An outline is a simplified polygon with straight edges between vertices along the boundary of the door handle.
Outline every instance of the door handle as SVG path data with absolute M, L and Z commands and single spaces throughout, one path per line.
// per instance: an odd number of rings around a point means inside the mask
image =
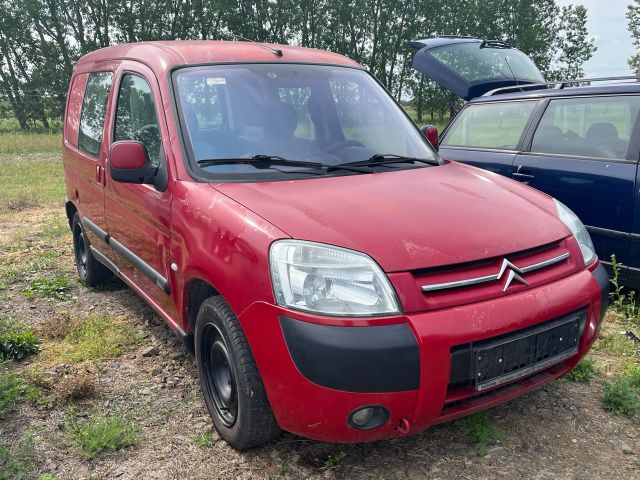
M 105 170 L 103 166 L 97 165 L 96 168 L 96 181 L 97 183 L 102 185 L 106 185 Z

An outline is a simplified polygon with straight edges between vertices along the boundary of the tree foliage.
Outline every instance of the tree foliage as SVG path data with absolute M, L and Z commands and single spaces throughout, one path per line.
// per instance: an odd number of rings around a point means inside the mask
M 627 8 L 628 29 L 632 38 L 632 42 L 636 50 L 636 51 L 628 60 L 628 64 L 636 75 L 640 74 L 640 0 L 634 0 L 633 3 L 628 5 Z
M 48 117 L 60 117 L 63 111 L 67 85 L 75 62 L 83 54 L 111 44 L 151 40 L 188 39 L 229 39 L 236 35 L 260 41 L 291 44 L 331 50 L 346 55 L 363 64 L 400 100 L 413 99 L 419 114 L 441 115 L 449 109 L 450 100 L 446 94 L 411 69 L 412 50 L 407 45 L 408 41 L 440 34 L 470 35 L 506 41 L 530 55 L 542 71 L 550 77 L 579 76 L 583 62 L 591 57 L 595 48 L 586 31 L 586 9 L 581 6 L 559 8 L 555 0 L 455 0 L 448 2 L 428 0 L 140 0 L 0 0 L 0 104 L 7 103 L 23 129 L 32 121 L 42 122 L 46 126 Z

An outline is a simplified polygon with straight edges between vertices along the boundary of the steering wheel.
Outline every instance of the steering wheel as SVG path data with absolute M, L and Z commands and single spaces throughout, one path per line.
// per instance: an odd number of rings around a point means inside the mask
M 332 154 L 339 150 L 343 148 L 350 147 L 365 147 L 365 145 L 357 140 L 348 139 L 344 139 L 339 141 L 332 144 L 323 150 L 327 153 L 331 153 Z

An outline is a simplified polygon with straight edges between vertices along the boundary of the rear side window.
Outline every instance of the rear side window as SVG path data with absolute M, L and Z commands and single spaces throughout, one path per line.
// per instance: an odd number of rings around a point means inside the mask
M 112 80 L 112 73 L 107 72 L 90 73 L 87 83 L 82 109 L 78 142 L 78 149 L 97 158 L 102 141 L 104 122 L 106 104 Z
M 533 101 L 524 101 L 520 102 L 502 102 L 470 105 L 459 114 L 441 142 L 442 146 L 452 146 L 510 150 L 516 149 L 521 136 L 537 102 Z
M 151 163 L 156 166 L 160 166 L 160 159 L 161 139 L 155 105 L 151 88 L 145 79 L 137 75 L 131 74 L 125 74 L 122 78 L 119 91 L 115 124 L 115 132 L 114 141 L 129 140 L 139 141 L 145 145 Z
M 534 135 L 531 148 L 532 152 L 556 154 L 563 154 L 612 159 L 626 159 L 632 130 L 636 120 L 640 106 L 640 96 L 621 96 L 613 97 L 574 98 L 551 100 Z

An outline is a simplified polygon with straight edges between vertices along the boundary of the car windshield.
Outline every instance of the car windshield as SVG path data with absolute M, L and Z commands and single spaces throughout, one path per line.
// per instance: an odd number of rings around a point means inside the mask
M 309 165 L 283 165 L 281 160 L 331 165 L 366 160 L 378 154 L 435 160 L 435 155 L 420 132 L 399 107 L 370 75 L 360 69 L 321 65 L 279 64 L 245 64 L 190 67 L 177 70 L 173 78 L 185 140 L 190 159 L 207 177 L 241 179 L 249 175 L 263 177 L 312 169 Z M 404 163 L 396 161 L 384 165 L 384 169 L 415 168 L 426 166 L 422 162 Z M 280 159 L 279 165 L 250 162 L 253 157 Z M 325 173 L 336 174 L 334 168 Z

